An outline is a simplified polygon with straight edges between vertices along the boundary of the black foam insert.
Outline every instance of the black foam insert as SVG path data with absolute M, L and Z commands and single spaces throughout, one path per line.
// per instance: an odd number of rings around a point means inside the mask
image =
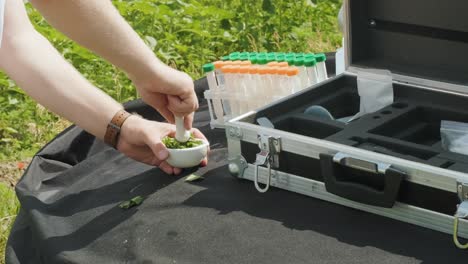
M 270 119 L 277 129 L 293 133 L 339 143 L 371 151 L 448 169 L 464 172 L 468 172 L 468 156 L 450 152 L 443 149 L 441 143 L 440 128 L 441 120 L 450 120 L 468 123 L 468 97 L 459 95 L 418 88 L 403 84 L 394 84 L 394 103 L 374 113 L 366 115 L 348 124 L 343 123 L 336 120 L 327 120 L 304 114 L 304 110 L 313 105 L 319 105 L 326 108 L 337 118 L 351 116 L 359 112 L 359 100 L 356 76 L 345 74 L 316 88 L 307 90 L 296 96 L 291 97 L 273 106 L 262 110 L 257 113 L 254 119 L 248 117 L 248 120 L 255 120 L 259 117 L 266 117 Z
M 405 84 L 393 84 L 394 92 L 394 103 L 374 113 L 365 115 L 358 119 L 347 124 L 334 120 L 328 120 L 313 116 L 304 113 L 305 109 L 313 105 L 319 105 L 326 108 L 336 117 L 352 116 L 359 111 L 359 98 L 357 88 L 357 77 L 352 75 L 345 74 L 330 80 L 317 87 L 305 90 L 299 94 L 280 101 L 273 105 L 262 109 L 241 121 L 246 122 L 262 117 L 270 118 L 276 129 L 292 133 L 325 140 L 422 163 L 446 169 L 468 173 L 468 156 L 446 151 L 442 148 L 440 132 L 441 120 L 450 120 L 464 122 L 468 122 L 468 97 L 451 93 L 419 88 Z M 398 200 L 413 205 L 448 214 L 454 214 L 458 200 L 456 194 L 449 193 L 407 182 L 402 183 Z M 320 169 L 320 161 L 303 156 L 283 151 L 280 155 L 280 166 L 279 170 L 319 181 L 323 181 Z M 364 183 L 375 188 L 382 188 L 383 182 L 360 171 L 355 173 L 348 171 L 346 177 L 353 177 L 353 182 Z M 249 163 L 254 162 L 258 147 L 254 144 L 243 142 L 241 147 L 243 155 Z

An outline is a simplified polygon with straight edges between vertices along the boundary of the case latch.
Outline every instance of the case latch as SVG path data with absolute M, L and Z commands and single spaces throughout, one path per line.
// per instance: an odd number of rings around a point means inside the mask
M 456 246 L 461 249 L 468 249 L 468 243 L 466 244 L 461 244 L 458 239 L 458 225 L 459 219 L 468 219 L 468 182 L 457 182 L 457 192 L 461 202 L 458 206 L 454 218 L 454 228 L 453 239 Z
M 257 135 L 258 145 L 261 151 L 256 155 L 256 161 L 254 162 L 255 168 L 255 172 L 254 183 L 256 188 L 259 192 L 264 193 L 268 191 L 270 185 L 271 179 L 271 168 L 275 169 L 279 168 L 279 154 L 281 151 L 281 142 L 279 137 L 275 137 L 262 134 Z M 258 181 L 258 166 L 266 166 L 268 169 L 268 174 L 264 189 L 260 187 Z

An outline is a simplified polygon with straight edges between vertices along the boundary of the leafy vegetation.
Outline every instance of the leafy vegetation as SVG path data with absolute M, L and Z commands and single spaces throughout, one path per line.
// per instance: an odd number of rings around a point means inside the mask
M 184 149 L 191 148 L 199 146 L 203 144 L 203 141 L 199 139 L 195 139 L 192 134 L 187 142 L 180 142 L 175 139 L 175 138 L 168 137 L 164 137 L 162 140 L 163 144 L 169 149 Z
M 258 1 L 236 0 L 113 0 L 114 4 L 147 44 L 162 61 L 190 74 L 195 79 L 202 76 L 201 67 L 204 63 L 215 60 L 221 56 L 234 51 L 295 51 L 306 52 L 333 51 L 339 46 L 341 39 L 336 19 L 341 0 L 299 0 L 295 1 L 279 0 L 264 0 Z M 51 113 L 33 101 L 4 74 L 0 72 L 0 161 L 23 160 L 31 156 L 42 146 L 67 126 L 68 122 Z M 137 98 L 136 91 L 124 74 L 113 66 L 71 41 L 48 25 L 41 15 L 28 4 L 27 11 L 34 26 L 40 32 L 90 81 L 120 102 Z M 3 190 L 8 187 L 0 186 L 0 196 L 3 202 L 1 219 L 16 214 L 18 204 L 11 189 Z M 0 225 L 3 244 L 11 221 L 4 220 Z
M 12 224 L 14 221 L 19 209 L 19 203 L 16 197 L 14 190 L 8 186 L 3 183 L 0 183 L 0 195 L 2 202 L 0 205 L 0 263 L 3 263 L 5 252 L 6 245 L 8 237 Z
M 215 0 L 113 0 L 116 7 L 161 60 L 176 68 L 187 72 L 194 78 L 202 77 L 201 65 L 233 51 L 333 51 L 340 43 L 341 37 L 337 28 L 336 18 L 340 1 L 336 0 L 297 1 L 275 0 L 252 1 L 242 0 L 223 1 Z M 0 160 L 16 160 L 31 156 L 46 142 L 69 124 L 39 106 L 3 74 L 0 74 Z M 97 86 L 121 102 L 136 98 L 137 94 L 131 83 L 121 71 L 68 39 L 47 24 L 40 14 L 27 4 L 29 16 L 37 30 L 50 40 L 55 47 L 86 77 Z

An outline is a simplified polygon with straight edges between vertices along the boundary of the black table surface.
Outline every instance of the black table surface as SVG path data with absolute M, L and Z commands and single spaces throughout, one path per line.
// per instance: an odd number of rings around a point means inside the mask
M 184 172 L 183 176 L 169 176 L 157 169 L 132 161 L 76 127 L 67 129 L 37 154 L 16 189 L 22 206 L 8 241 L 6 259 L 7 263 L 372 263 L 468 263 L 468 253 L 454 247 L 451 236 L 320 200 L 273 188 L 265 194 L 258 193 L 251 182 L 236 179 L 229 175 L 226 163 L 227 152 L 224 131 L 210 129 L 206 103 L 202 102 L 193 124 L 204 132 L 210 141 L 211 149 L 209 166 Z M 152 119 L 161 119 L 157 114 L 141 101 L 129 103 L 128 108 Z M 140 206 L 125 210 L 118 207 L 119 203 L 138 195 L 144 196 L 145 200 Z M 203 181 L 192 183 L 185 182 L 183 177 L 192 173 L 206 177 Z

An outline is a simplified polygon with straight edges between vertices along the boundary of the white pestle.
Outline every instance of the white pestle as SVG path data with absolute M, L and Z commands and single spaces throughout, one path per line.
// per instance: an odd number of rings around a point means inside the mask
M 185 129 L 184 122 L 184 117 L 181 117 L 175 116 L 176 133 L 175 138 L 177 141 L 182 142 L 187 142 L 189 139 L 191 135 L 189 131 Z

